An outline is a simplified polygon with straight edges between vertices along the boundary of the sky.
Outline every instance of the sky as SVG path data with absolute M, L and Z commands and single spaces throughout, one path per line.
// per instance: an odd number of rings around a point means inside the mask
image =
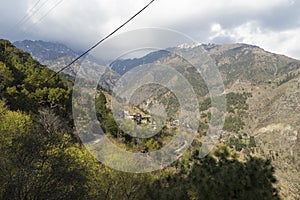
M 215 43 L 219 44 L 230 43 L 244 43 L 256 45 L 268 51 L 281 54 L 300 59 L 300 0 L 213 0 L 155 0 L 153 4 L 121 30 L 120 33 L 142 28 L 154 27 L 172 30 L 183 33 L 200 43 Z M 76 50 L 84 50 L 112 31 L 150 1 L 150 0 L 36 0 L 0 0 L 1 4 L 0 9 L 0 37 L 14 41 L 26 39 L 52 41 L 63 43 Z

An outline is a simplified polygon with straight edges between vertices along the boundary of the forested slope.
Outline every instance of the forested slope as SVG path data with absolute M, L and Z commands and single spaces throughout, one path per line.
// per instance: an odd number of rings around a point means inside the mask
M 184 156 L 170 166 L 162 170 L 144 174 L 132 174 L 115 171 L 104 166 L 91 156 L 80 142 L 72 125 L 71 106 L 72 83 L 64 81 L 57 76 L 49 81 L 45 81 L 55 73 L 41 65 L 26 53 L 14 47 L 9 41 L 0 40 L 0 159 L 0 199 L 150 199 L 278 199 L 274 175 L 274 169 L 270 161 L 248 155 L 245 159 L 239 160 L 231 149 L 222 146 L 203 159 L 198 159 L 198 151 L 191 151 L 184 154 Z

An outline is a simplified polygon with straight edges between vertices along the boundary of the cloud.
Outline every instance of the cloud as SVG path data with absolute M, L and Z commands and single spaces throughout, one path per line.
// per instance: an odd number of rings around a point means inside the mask
M 219 43 L 246 42 L 260 46 L 272 51 L 287 54 L 294 57 L 300 58 L 295 52 L 299 52 L 300 48 L 295 44 L 299 44 L 300 13 L 298 10 L 300 6 L 300 1 L 288 0 L 255 0 L 251 1 L 231 0 L 219 0 L 211 1 L 187 0 L 183 1 L 165 0 L 157 0 L 152 5 L 133 21 L 123 28 L 120 32 L 124 32 L 143 27 L 159 27 L 173 29 L 188 35 L 197 40 L 204 43 L 213 41 Z M 91 0 L 87 1 L 75 0 L 25 0 L 21 1 L 17 0 L 2 0 L 0 11 L 2 16 L 0 19 L 0 26 L 5 28 L 6 32 L 2 32 L 1 36 L 12 40 L 33 39 L 39 39 L 62 42 L 73 48 L 82 49 L 90 46 L 102 37 L 105 36 L 149 2 L 149 0 Z M 31 17 L 24 23 L 18 24 L 19 20 L 26 15 Z M 32 9 L 37 2 L 39 6 Z M 12 31 L 9 27 L 16 26 Z
M 299 58 L 299 54 L 300 34 L 300 27 L 292 29 L 279 31 L 275 31 L 261 26 L 258 22 L 252 21 L 241 25 L 232 29 L 223 29 L 220 24 L 213 24 L 211 28 L 211 32 L 213 35 L 208 39 L 213 42 L 222 40 L 222 38 L 227 38 L 223 40 L 229 40 L 234 42 L 254 44 L 259 44 L 263 48 L 269 51 L 276 53 L 288 55 L 295 58 Z

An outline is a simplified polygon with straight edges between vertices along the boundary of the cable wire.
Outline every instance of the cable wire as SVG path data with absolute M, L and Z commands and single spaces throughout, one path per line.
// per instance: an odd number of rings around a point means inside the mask
M 42 0 L 39 0 L 28 12 L 15 26 L 10 29 L 12 30 L 16 28 L 16 27 L 20 27 L 28 21 L 43 7 L 44 7 L 49 0 L 47 0 L 43 2 L 40 1 Z M 39 6 L 36 10 L 35 8 L 39 5 Z
M 40 0 L 39 0 L 27 11 L 28 13 L 23 16 L 16 25 L 19 25 L 20 24 L 30 16 L 30 14 L 27 14 L 32 12 L 33 10 L 34 12 L 35 7 L 39 6 L 37 5 L 42 1 Z
M 25 33 L 26 31 L 26 30 L 30 29 L 36 25 L 40 23 L 42 22 L 40 21 L 43 21 L 47 16 L 49 14 L 60 4 L 65 0 L 59 0 L 61 1 L 57 1 L 55 5 L 54 5 L 40 18 L 34 23 L 30 25 L 30 26 L 26 28 Z
M 136 13 L 126 21 L 123 23 L 113 31 L 105 37 L 103 38 L 87 50 L 77 57 L 64 67 L 58 71 L 56 72 L 48 79 L 45 81 L 47 82 L 53 78 L 58 74 L 68 68 L 77 61 L 81 58 L 87 54 L 92 50 L 98 46 L 98 45 L 106 40 L 118 31 L 123 27 L 137 16 L 153 3 L 156 0 L 151 0 L 149 3 Z

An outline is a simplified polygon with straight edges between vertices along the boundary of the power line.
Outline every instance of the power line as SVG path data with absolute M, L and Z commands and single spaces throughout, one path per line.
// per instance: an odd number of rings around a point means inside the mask
M 21 20 L 12 28 L 10 29 L 12 30 L 16 28 L 18 26 L 22 26 L 22 24 L 24 24 L 39 11 L 42 7 L 46 5 L 46 3 L 50 0 L 47 0 L 43 2 L 40 5 L 41 0 L 38 0 L 32 8 L 28 11 L 30 13 L 25 14 Z M 39 6 L 36 10 L 35 8 L 39 5 Z
M 69 67 L 81 58 L 87 54 L 92 50 L 98 46 L 99 44 L 103 42 L 114 34 L 123 27 L 137 16 L 153 3 L 156 0 L 151 0 L 149 3 L 136 13 L 126 21 L 109 34 L 105 37 L 103 38 L 87 50 L 77 57 L 64 67 L 58 71 L 56 72 L 48 79 L 45 81 L 47 82 L 53 78 L 58 74 L 63 71 Z
M 51 12 L 60 4 L 64 1 L 62 0 L 61 0 L 55 4 L 52 8 L 50 8 L 48 12 L 39 19 L 36 23 L 39 23 Z
M 38 0 L 28 11 L 25 11 L 29 13 L 27 13 L 19 20 L 15 26 L 17 26 L 23 23 L 24 23 L 25 20 L 29 17 L 30 17 L 31 14 L 32 16 L 32 11 L 34 11 L 35 7 L 39 6 L 38 5 L 41 1 L 42 0 Z
M 30 14 L 27 14 L 30 13 L 35 9 L 36 6 L 37 8 L 38 4 L 42 1 L 40 0 L 39 0 L 29 9 L 28 13 L 24 15 L 19 21 L 16 25 L 18 25 L 22 23 L 26 18 L 30 16 Z
M 36 22 L 27 28 L 27 30 L 32 27 L 39 23 L 52 11 L 60 4 L 64 1 L 62 0 L 59 1 L 52 7 L 48 10 L 49 11 L 45 13 L 41 18 L 36 21 L 38 22 Z

